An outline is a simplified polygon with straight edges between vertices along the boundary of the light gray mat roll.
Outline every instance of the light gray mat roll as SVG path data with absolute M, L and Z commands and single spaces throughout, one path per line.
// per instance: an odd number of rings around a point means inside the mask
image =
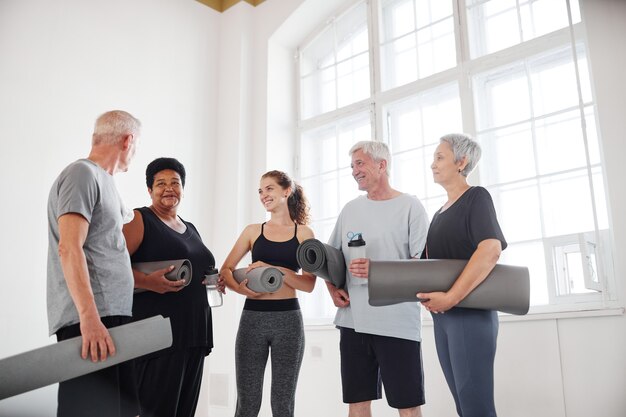
M 368 279 L 369 304 L 373 306 L 381 306 L 416 300 L 416 293 L 425 292 L 446 291 L 451 287 L 466 265 L 467 260 L 398 260 L 394 261 L 370 261 L 369 280 Z M 461 307 L 495 310 L 518 315 L 523 315 L 527 313 L 529 308 L 530 288 L 528 267 L 497 264 L 485 280 L 457 305 Z
M 12 356 L 0 360 L 0 400 L 16 395 L 103 369 L 140 356 L 171 346 L 172 342 L 172 335 L 169 317 L 156 316 L 150 318 L 109 329 L 109 333 L 113 339 L 116 349 L 116 355 L 108 357 L 104 362 L 92 362 L 90 358 L 84 360 L 80 357 L 82 345 L 82 337 L 77 337 Z
M 180 259 L 178 260 L 172 260 L 148 262 L 140 262 L 132 264 L 132 268 L 144 273 L 149 274 L 157 270 L 166 268 L 174 264 L 174 269 L 164 276 L 170 281 L 183 280 L 186 287 L 192 280 L 192 265 L 190 261 L 186 259 Z
M 252 269 L 249 273 L 245 273 L 247 268 L 242 268 L 236 269 L 233 273 L 235 280 L 240 283 L 245 279 L 248 279 L 247 287 L 251 290 L 260 293 L 270 293 L 278 291 L 282 286 L 284 277 L 282 272 L 278 269 L 273 267 L 259 267 Z
M 316 275 L 330 282 L 338 288 L 342 288 L 345 286 L 346 274 L 346 267 L 343 253 L 339 250 L 314 238 L 302 241 L 297 250 L 296 257 L 301 268 L 305 271 Z

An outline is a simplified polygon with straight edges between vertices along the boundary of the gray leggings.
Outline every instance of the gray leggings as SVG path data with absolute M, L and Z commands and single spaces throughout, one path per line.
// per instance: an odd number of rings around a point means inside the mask
M 248 309 L 250 303 L 246 302 L 240 321 L 235 348 L 237 390 L 238 396 L 235 417 L 257 417 L 261 406 L 264 374 L 268 356 L 271 348 L 271 408 L 273 417 L 294 417 L 295 395 L 298 376 L 304 352 L 304 334 L 301 310 L 275 311 L 257 311 Z M 286 300 L 253 300 L 271 306 Z M 288 301 L 294 301 L 297 307 L 297 298 Z

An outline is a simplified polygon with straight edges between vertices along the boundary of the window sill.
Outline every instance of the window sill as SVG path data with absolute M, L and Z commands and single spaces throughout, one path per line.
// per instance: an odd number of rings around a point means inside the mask
M 547 311 L 546 308 L 531 308 L 531 311 L 526 315 L 519 315 L 499 314 L 499 322 L 506 322 L 533 321 L 542 320 L 569 319 L 617 316 L 623 316 L 626 312 L 624 307 L 591 308 L 572 309 L 567 311 L 562 310 L 556 311 Z M 335 330 L 336 328 L 331 319 L 328 323 L 317 323 L 305 324 L 304 328 L 308 331 L 322 331 Z M 426 311 L 422 317 L 422 325 L 428 327 L 434 325 L 431 316 Z

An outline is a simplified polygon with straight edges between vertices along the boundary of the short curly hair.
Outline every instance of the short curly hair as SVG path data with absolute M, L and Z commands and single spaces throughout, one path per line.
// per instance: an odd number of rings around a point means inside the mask
M 148 188 L 152 189 L 154 182 L 154 178 L 157 173 L 161 171 L 169 169 L 175 171 L 180 175 L 183 189 L 185 185 L 186 172 L 184 166 L 177 159 L 173 158 L 166 157 L 162 157 L 156 159 L 149 163 L 146 169 L 146 183 Z

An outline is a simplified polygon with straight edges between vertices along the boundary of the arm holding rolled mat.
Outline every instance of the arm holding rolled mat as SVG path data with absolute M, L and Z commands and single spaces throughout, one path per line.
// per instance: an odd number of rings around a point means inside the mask
M 495 266 L 500 256 L 502 249 L 502 243 L 497 239 L 486 239 L 479 243 L 476 250 L 459 276 L 449 290 L 445 292 L 418 293 L 416 298 L 423 299 L 422 304 L 427 310 L 433 313 L 445 312 L 459 303 L 479 285 L 483 282 Z
M 100 318 L 95 302 L 90 280 L 87 263 L 83 247 L 88 233 L 89 223 L 82 215 L 75 213 L 68 213 L 58 218 L 59 232 L 59 256 L 65 279 L 72 299 L 78 312 L 82 339 L 81 357 L 85 359 L 90 355 L 92 362 L 103 361 L 110 355 L 115 355 L 116 351 L 113 340 Z
M 185 285 L 185 280 L 181 280 L 171 281 L 164 276 L 175 268 L 173 265 L 166 268 L 160 269 L 148 274 L 142 272 L 133 268 L 133 273 L 136 289 L 143 289 L 163 294 L 169 292 L 173 292 L 181 290 Z M 131 256 L 133 255 L 142 243 L 144 234 L 144 225 L 142 215 L 139 210 L 134 210 L 134 217 L 132 221 L 123 225 L 123 233 L 125 238 L 128 251 Z
M 244 280 L 240 283 L 236 281 L 233 275 L 233 271 L 236 269 L 237 265 L 250 249 L 251 247 L 251 243 L 254 239 L 256 237 L 258 225 L 249 224 L 242 232 L 235 244 L 226 258 L 220 270 L 220 274 L 228 288 L 242 295 L 253 298 L 260 296 L 262 294 L 252 291 L 247 287 L 248 279 Z

